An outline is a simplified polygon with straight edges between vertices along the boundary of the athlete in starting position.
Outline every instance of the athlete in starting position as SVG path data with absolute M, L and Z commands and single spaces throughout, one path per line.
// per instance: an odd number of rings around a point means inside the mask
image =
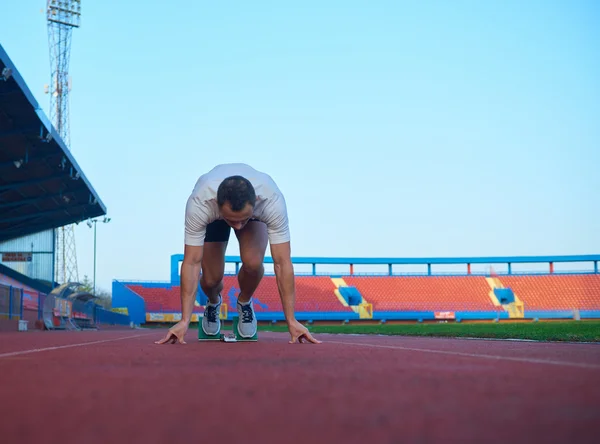
M 200 285 L 208 299 L 201 326 L 206 334 L 213 335 L 219 334 L 221 326 L 219 313 L 222 297 L 225 254 L 232 227 L 239 242 L 242 265 L 238 273 L 240 292 L 237 301 L 237 309 L 239 317 L 238 332 L 242 337 L 252 337 L 256 332 L 257 326 L 252 297 L 264 274 L 263 264 L 267 243 L 270 243 L 276 278 L 285 318 L 291 336 L 290 343 L 307 341 L 320 344 L 301 323 L 296 320 L 294 311 L 295 293 L 294 271 L 292 266 L 287 210 L 284 197 L 276 184 L 270 176 L 244 164 L 227 164 L 217 166 L 199 178 L 187 201 L 185 215 L 185 238 L 184 257 L 181 269 L 181 293 L 182 317 L 157 344 L 172 343 L 185 343 L 184 338 L 191 320 L 198 284 L 198 277 L 201 271 Z

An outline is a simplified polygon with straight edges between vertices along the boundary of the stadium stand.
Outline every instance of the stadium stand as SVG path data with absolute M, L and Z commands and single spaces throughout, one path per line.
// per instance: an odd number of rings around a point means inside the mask
M 322 313 L 341 312 L 352 313 L 352 309 L 342 304 L 336 297 L 334 293 L 335 286 L 329 277 L 300 276 L 296 281 L 296 308 L 298 312 L 307 313 Z M 143 299 L 146 311 L 152 313 L 179 314 L 181 309 L 179 285 L 148 283 L 134 283 L 122 282 L 126 288 Z M 276 279 L 272 276 L 266 276 L 259 285 L 254 298 L 255 311 L 259 314 L 281 314 L 283 310 L 278 291 Z M 235 309 L 237 298 L 240 291 L 236 276 L 226 275 L 224 279 L 223 302 L 227 304 L 230 310 Z M 203 293 L 200 287 L 193 313 L 203 313 L 204 307 L 200 305 Z
M 335 285 L 329 277 L 317 276 L 299 276 L 296 280 L 296 310 L 299 312 L 349 312 L 352 310 L 340 303 L 334 294 Z M 283 310 L 278 290 L 276 279 L 272 276 L 267 276 L 267 278 L 262 280 L 256 292 L 255 303 L 255 312 L 282 312 Z M 228 276 L 224 279 L 226 293 L 230 307 L 235 307 L 235 303 L 240 291 L 236 276 Z
M 157 287 L 152 285 L 138 284 L 128 284 L 127 288 L 144 299 L 147 311 L 154 312 L 174 313 L 179 312 L 181 308 L 180 295 L 180 286 L 165 286 Z M 193 311 L 199 312 L 201 307 L 195 306 Z
M 29 324 L 42 325 L 42 311 L 46 298 L 59 285 L 54 280 L 54 229 L 106 214 L 106 208 L 66 145 L 49 121 L 4 48 L 0 45 L 0 324 L 0 328 L 13 330 Z M 104 323 L 129 323 L 129 318 L 123 313 L 101 313 L 96 306 L 90 311 L 88 303 L 85 309 L 76 301 L 70 301 L 68 307 L 79 319 L 80 325 Z M 42 251 L 31 251 L 41 244 L 45 245 Z M 88 313 L 89 319 L 82 319 L 83 313 Z
M 344 281 L 349 285 L 356 287 L 361 293 L 373 306 L 374 311 L 477 311 L 496 310 L 488 294 L 491 289 L 484 277 L 476 276 L 343 276 Z
M 600 310 L 600 274 L 548 274 L 545 275 L 503 276 L 499 279 L 505 287 L 511 288 L 514 293 L 522 300 L 526 309 L 531 310 Z
M 313 263 L 313 273 L 296 275 L 296 315 L 300 320 L 343 321 L 366 319 L 385 321 L 390 320 L 434 320 L 503 319 L 600 317 L 600 275 L 597 268 L 600 255 L 590 256 L 484 258 L 374 259 L 348 258 L 293 258 L 294 263 Z M 179 263 L 183 255 L 173 255 L 171 259 L 171 282 L 161 282 L 113 281 L 113 302 L 119 307 L 138 308 L 138 318 L 148 322 L 174 320 L 180 315 Z M 552 272 L 520 275 L 487 273 L 471 274 L 469 263 L 499 263 L 561 262 L 592 261 L 594 269 L 579 273 L 556 273 Z M 339 273 L 316 274 L 316 264 L 373 264 L 426 264 L 428 270 L 427 274 L 401 275 Z M 259 320 L 268 321 L 284 319 L 275 275 L 266 273 L 254 296 L 255 308 Z M 235 305 L 239 290 L 235 273 L 228 273 L 224 278 L 223 301 L 229 307 L 222 319 L 230 319 L 236 316 Z M 467 272 L 463 274 L 436 274 L 431 272 L 431 264 L 467 264 Z M 195 313 L 202 316 L 205 297 L 199 287 Z M 227 257 L 226 262 L 239 266 L 240 257 Z M 267 257 L 264 262 L 271 263 L 272 259 Z

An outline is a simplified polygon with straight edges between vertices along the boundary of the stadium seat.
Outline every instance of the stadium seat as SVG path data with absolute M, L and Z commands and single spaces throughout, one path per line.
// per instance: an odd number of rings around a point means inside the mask
M 484 277 L 478 276 L 369 276 L 354 275 L 342 277 L 348 285 L 356 287 L 367 301 L 373 304 L 373 312 L 382 311 L 487 311 L 496 309 L 488 295 L 490 291 L 490 287 Z
M 499 279 L 505 287 L 511 288 L 515 295 L 523 301 L 525 310 L 600 310 L 600 275 L 596 274 L 546 274 L 544 275 L 521 275 L 503 276 Z

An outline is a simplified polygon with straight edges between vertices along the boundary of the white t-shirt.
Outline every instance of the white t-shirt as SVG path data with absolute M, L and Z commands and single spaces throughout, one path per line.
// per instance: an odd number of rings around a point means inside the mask
M 249 180 L 255 189 L 256 201 L 252 217 L 261 221 L 267 225 L 268 236 L 270 244 L 277 244 L 286 242 L 290 240 L 286 203 L 283 195 L 272 178 L 268 175 L 258 171 L 246 164 L 236 163 L 219 165 L 200 177 L 187 201 L 185 215 L 185 244 L 193 246 L 203 246 L 207 225 L 216 220 L 221 219 L 218 208 L 217 197 L 217 190 L 222 181 L 229 176 L 239 175 Z

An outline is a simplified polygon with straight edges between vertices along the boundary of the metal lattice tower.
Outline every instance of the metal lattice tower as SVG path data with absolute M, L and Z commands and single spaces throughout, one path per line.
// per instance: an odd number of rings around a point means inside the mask
M 70 80 L 68 76 L 70 55 L 72 29 L 80 27 L 81 11 L 81 0 L 47 0 L 47 16 L 51 72 L 51 80 L 48 91 L 50 95 L 50 118 L 56 130 L 65 143 L 68 149 L 70 148 L 69 107 Z M 56 255 L 55 280 L 60 283 L 79 281 L 74 231 L 74 226 L 70 225 L 56 229 Z

